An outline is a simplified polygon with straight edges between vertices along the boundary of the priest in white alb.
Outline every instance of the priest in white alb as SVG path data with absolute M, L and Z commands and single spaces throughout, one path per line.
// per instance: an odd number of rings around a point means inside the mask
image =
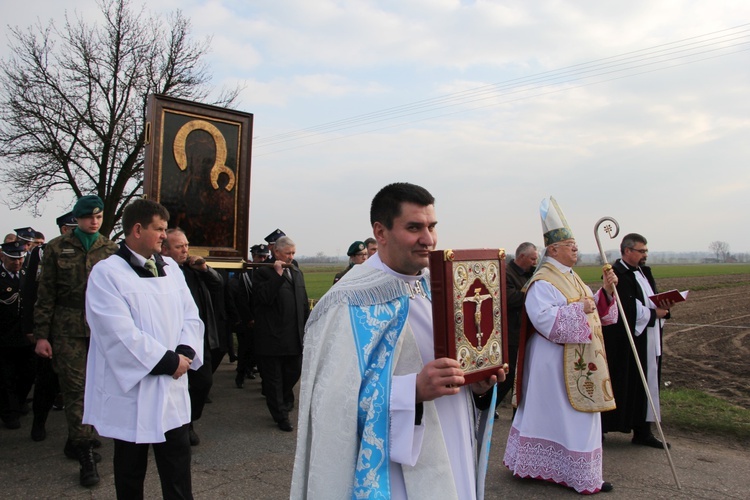
M 491 413 L 495 382 L 506 377 L 502 370 L 488 380 L 464 386 L 463 372 L 455 359 L 434 357 L 434 349 L 428 257 L 436 242 L 434 199 L 425 189 L 405 182 L 386 185 L 372 200 L 371 221 L 379 251 L 359 266 L 354 266 L 315 306 L 306 327 L 301 384 L 297 447 L 290 499 L 429 498 L 468 500 L 482 498 L 492 417 L 480 419 L 486 426 L 475 426 L 481 412 Z
M 522 326 L 517 372 L 515 400 L 517 408 L 508 439 L 503 463 L 518 477 L 552 481 L 588 494 L 612 490 L 612 484 L 602 480 L 602 440 L 600 412 L 615 408 L 600 325 L 616 323 L 618 315 L 616 303 L 612 296 L 617 279 L 610 267 L 603 269 L 603 287 L 595 295 L 572 269 L 578 259 L 578 248 L 571 229 L 555 200 L 551 198 L 542 202 L 541 215 L 546 251 L 541 264 L 525 287 L 525 316 Z

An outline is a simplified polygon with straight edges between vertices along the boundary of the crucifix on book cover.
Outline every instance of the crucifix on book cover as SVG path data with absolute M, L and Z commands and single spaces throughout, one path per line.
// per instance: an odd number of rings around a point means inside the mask
M 435 349 L 435 358 L 448 357 L 458 360 L 465 375 L 466 384 L 488 378 L 507 363 L 507 317 L 505 269 L 505 251 L 501 249 L 476 249 L 472 250 L 438 250 L 431 252 L 430 263 Z

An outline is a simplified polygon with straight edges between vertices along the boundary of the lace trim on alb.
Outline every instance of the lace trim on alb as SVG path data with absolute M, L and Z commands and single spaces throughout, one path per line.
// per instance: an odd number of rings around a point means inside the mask
M 601 447 L 589 452 L 579 452 L 568 449 L 556 442 L 538 438 L 521 437 L 519 431 L 512 426 L 508 439 L 503 463 L 518 477 L 547 480 L 570 487 L 580 493 L 595 493 L 602 487 L 602 451 Z

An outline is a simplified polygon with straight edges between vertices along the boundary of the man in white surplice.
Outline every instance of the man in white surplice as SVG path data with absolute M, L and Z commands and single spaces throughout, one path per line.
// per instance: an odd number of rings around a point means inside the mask
M 137 199 L 126 206 L 122 219 L 125 240 L 116 254 L 97 264 L 91 272 L 86 293 L 86 317 L 92 331 L 88 359 L 83 422 L 95 426 L 100 435 L 114 439 L 114 465 L 115 487 L 118 498 L 143 498 L 143 486 L 148 460 L 148 448 L 152 444 L 164 499 L 192 498 L 188 428 L 191 414 L 186 373 L 188 369 L 196 369 L 202 365 L 204 327 L 181 270 L 174 260 L 159 255 L 166 232 L 169 213 L 163 206 L 151 200 Z
M 372 199 L 371 222 L 379 250 L 362 265 L 353 268 L 315 305 L 306 329 L 300 397 L 298 437 L 291 493 L 292 499 L 363 498 L 421 498 L 466 499 L 482 498 L 486 463 L 479 458 L 480 445 L 488 440 L 488 430 L 474 431 L 480 408 L 485 417 L 492 402 L 496 380 L 506 378 L 502 370 L 487 380 L 463 387 L 463 373 L 456 360 L 446 358 L 434 359 L 434 350 L 428 264 L 429 253 L 436 245 L 434 198 L 423 188 L 403 182 L 386 186 Z M 479 419 L 491 427 L 491 417 Z

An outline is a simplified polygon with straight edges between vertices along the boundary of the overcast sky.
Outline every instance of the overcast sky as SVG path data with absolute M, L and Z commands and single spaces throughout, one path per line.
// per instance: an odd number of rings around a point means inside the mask
M 511 251 L 523 240 L 541 244 L 540 201 L 551 194 L 562 207 L 584 253 L 596 252 L 592 226 L 603 215 L 618 219 L 622 232 L 641 232 L 653 251 L 706 251 L 713 240 L 727 241 L 732 252 L 750 252 L 750 232 L 745 225 L 750 206 L 750 5 L 747 0 L 508 1 L 456 0 L 360 0 L 162 1 L 148 5 L 162 13 L 178 7 L 191 19 L 195 36 L 213 36 L 209 63 L 217 86 L 239 82 L 246 86 L 237 109 L 255 114 L 250 227 L 251 245 L 279 226 L 297 242 L 298 255 L 343 254 L 352 241 L 370 236 L 369 204 L 374 194 L 389 182 L 406 181 L 422 185 L 435 195 L 440 248 L 504 247 Z M 7 25 L 28 26 L 38 17 L 61 19 L 66 9 L 96 20 L 99 11 L 94 0 L 2 0 L 1 55 L 6 56 Z M 29 224 L 54 236 L 54 220 L 66 202 L 51 200 L 41 220 L 0 207 L 7 229 Z M 286 134 L 320 126 L 315 134 Z

